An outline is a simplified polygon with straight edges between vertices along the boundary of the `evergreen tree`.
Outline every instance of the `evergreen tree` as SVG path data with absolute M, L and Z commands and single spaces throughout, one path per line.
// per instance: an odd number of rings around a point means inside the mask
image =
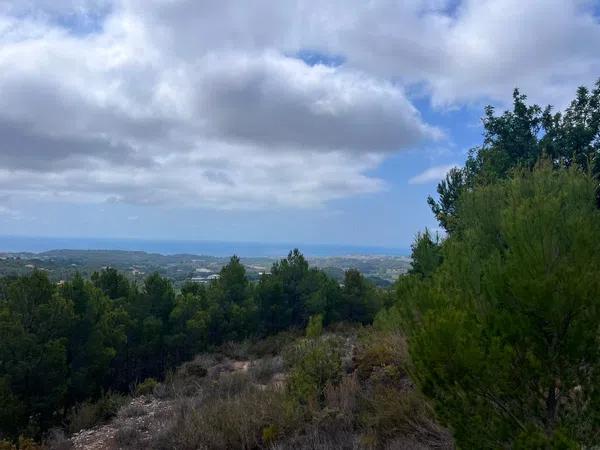
M 483 119 L 484 135 L 483 144 L 471 150 L 464 169 L 452 169 L 437 186 L 438 198 L 428 197 L 428 202 L 440 225 L 449 232 L 453 232 L 458 199 L 463 191 L 509 177 L 513 169 L 520 168 L 531 169 L 541 158 L 548 157 L 556 168 L 574 165 L 589 171 L 597 178 L 600 174 L 600 81 L 599 79 L 591 93 L 586 87 L 580 87 L 575 98 L 564 112 L 552 114 L 552 107 L 548 106 L 544 109 L 537 105 L 526 105 L 527 97 L 515 89 L 513 96 L 513 109 L 497 116 L 493 107 L 486 107 Z
M 451 425 L 460 448 L 487 448 L 522 447 L 536 441 L 545 448 L 570 442 L 588 446 L 600 439 L 600 354 L 598 343 L 600 316 L 600 280 L 597 270 L 600 265 L 600 213 L 595 206 L 595 180 L 573 169 L 554 171 L 547 165 L 532 172 L 524 171 L 507 180 L 476 188 L 460 197 L 456 229 L 443 245 L 443 262 L 430 281 L 421 285 L 410 306 L 417 309 L 414 326 L 407 326 L 414 372 L 423 391 L 433 399 L 441 418 Z
M 427 228 L 424 233 L 418 233 L 411 247 L 412 249 L 411 257 L 412 263 L 411 268 L 408 273 L 422 278 L 426 278 L 430 277 L 441 263 L 441 247 L 438 235 L 434 240 Z

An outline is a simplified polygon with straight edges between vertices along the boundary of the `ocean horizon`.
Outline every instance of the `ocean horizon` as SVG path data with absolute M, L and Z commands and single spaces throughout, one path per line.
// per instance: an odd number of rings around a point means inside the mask
M 278 243 L 178 240 L 163 240 L 115 238 L 59 237 L 0 236 L 0 252 L 18 253 L 22 252 L 33 253 L 41 253 L 52 250 L 108 250 L 141 251 L 166 255 L 181 254 L 190 254 L 210 256 L 230 256 L 234 254 L 245 257 L 278 257 L 285 256 L 292 249 L 297 248 L 307 256 L 318 257 L 356 255 L 373 256 L 377 255 L 386 256 L 410 256 L 410 249 L 379 246 L 366 246 L 334 244 Z

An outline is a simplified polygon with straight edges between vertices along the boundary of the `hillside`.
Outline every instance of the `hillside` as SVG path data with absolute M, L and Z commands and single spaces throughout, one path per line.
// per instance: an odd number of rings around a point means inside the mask
M 134 388 L 134 395 L 106 423 L 76 431 L 69 437 L 58 434 L 48 443 L 51 449 L 65 448 L 70 445 L 75 449 L 135 449 L 260 448 L 283 449 L 308 448 L 335 449 L 349 448 L 424 449 L 451 449 L 453 445 L 450 434 L 432 420 L 432 414 L 425 402 L 417 393 L 409 377 L 397 366 L 405 363 L 405 346 L 400 336 L 383 336 L 368 329 L 346 328 L 310 338 L 285 333 L 266 340 L 225 345 L 216 352 L 199 354 L 191 361 L 184 364 L 159 384 L 148 379 Z M 313 358 L 324 350 L 334 357 L 326 360 Z M 82 417 L 93 417 L 83 407 L 79 412 Z M 83 418 L 78 426 L 86 425 Z

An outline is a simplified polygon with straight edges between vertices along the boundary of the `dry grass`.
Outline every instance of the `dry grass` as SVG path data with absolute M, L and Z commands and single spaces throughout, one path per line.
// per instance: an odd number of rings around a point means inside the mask
M 393 333 L 375 332 L 372 331 L 363 335 L 356 350 L 354 359 L 356 372 L 361 382 L 372 379 L 374 375 L 387 375 L 398 380 L 407 376 L 405 370 L 408 358 L 408 354 L 406 340 L 402 335 Z
M 270 448 L 273 450 L 292 450 L 303 449 L 326 450 L 356 450 L 364 448 L 360 443 L 359 437 L 350 430 L 339 428 L 334 430 L 317 427 L 310 427 L 307 429 L 275 444 Z
M 325 403 L 326 407 L 336 411 L 350 423 L 352 420 L 357 408 L 357 397 L 360 391 L 360 386 L 356 374 L 352 374 L 344 377 L 338 385 L 328 385 L 325 390 Z
M 312 340 L 301 338 L 289 343 L 290 334 L 281 335 L 261 348 L 262 357 L 252 360 L 233 360 L 228 356 L 213 354 L 201 355 L 166 377 L 164 382 L 153 387 L 154 397 L 175 399 L 160 431 L 145 432 L 132 428 L 132 420 L 143 413 L 143 407 L 131 405 L 122 409 L 118 415 L 124 424 L 115 435 L 118 446 L 125 449 L 141 448 L 194 450 L 199 449 L 249 449 L 266 448 L 282 450 L 299 448 L 332 449 L 383 448 L 393 450 L 436 448 L 453 449 L 451 435 L 435 422 L 433 413 L 422 397 L 417 393 L 406 372 L 407 348 L 402 336 L 363 329 L 358 343 L 354 334 L 343 337 L 328 334 Z M 229 345 L 228 355 L 247 356 L 253 352 L 252 343 L 237 347 Z M 285 381 L 285 390 L 272 383 L 275 375 Z M 276 348 L 278 352 L 285 348 L 284 357 L 270 352 Z M 307 387 L 319 385 L 316 395 Z
M 371 436 L 380 444 L 385 444 L 399 439 L 403 439 L 419 443 L 429 448 L 442 448 L 446 449 L 453 448 L 450 433 L 435 422 L 433 412 L 423 398 L 416 391 L 396 388 L 388 386 L 378 386 L 368 398 L 363 398 L 361 404 L 360 421 L 366 435 Z
M 137 427 L 133 425 L 126 425 L 117 429 L 115 436 L 115 440 L 121 449 L 139 449 L 144 448 L 142 445 L 142 435 L 141 430 Z
M 274 375 L 283 371 L 283 358 L 278 356 L 273 357 L 266 357 L 251 362 L 249 372 L 250 370 L 250 375 L 255 382 L 262 384 L 268 384 L 272 379 Z
M 142 405 L 138 403 L 130 403 L 119 410 L 117 414 L 119 419 L 123 419 L 144 416 L 146 413 L 146 411 Z
M 218 388 L 218 393 L 207 394 L 201 398 L 181 399 L 177 404 L 172 422 L 153 442 L 153 449 L 165 449 L 177 448 L 182 450 L 203 448 L 218 449 L 228 449 L 233 448 L 246 449 L 264 447 L 270 443 L 264 440 L 273 440 L 296 422 L 293 405 L 290 405 L 284 393 L 272 390 L 260 390 L 250 386 L 243 388 L 233 382 Z
M 44 442 L 44 447 L 48 450 L 70 450 L 73 448 L 73 444 L 70 439 L 68 439 L 62 429 L 51 429 L 48 433 Z
M 70 411 L 67 417 L 68 426 L 67 427 L 68 432 L 72 434 L 83 429 L 91 428 L 97 425 L 105 422 L 114 416 L 122 406 L 128 402 L 128 397 L 114 393 L 107 393 L 95 402 L 84 402 L 77 405 Z

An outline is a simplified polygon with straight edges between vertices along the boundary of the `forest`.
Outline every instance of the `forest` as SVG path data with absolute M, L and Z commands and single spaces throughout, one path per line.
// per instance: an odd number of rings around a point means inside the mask
M 104 401 L 111 392 L 128 393 L 145 380 L 164 380 L 168 373 L 200 353 L 212 351 L 230 342 L 256 341 L 294 330 L 306 330 L 306 339 L 315 338 L 343 324 L 372 333 L 370 375 L 375 367 L 390 369 L 380 379 L 367 376 L 372 402 L 345 425 L 359 434 L 377 428 L 376 438 L 359 441 L 364 448 L 386 448 L 386 438 L 407 432 L 397 405 L 405 402 L 403 412 L 416 408 L 414 398 L 397 399 L 395 406 L 376 395 L 401 373 L 410 375 L 423 409 L 450 434 L 455 448 L 569 449 L 589 447 L 600 444 L 600 193 L 600 80 L 591 90 L 581 86 L 569 107 L 560 112 L 527 103 L 527 97 L 515 89 L 512 110 L 499 114 L 491 107 L 485 108 L 483 144 L 471 150 L 463 167 L 451 170 L 428 202 L 444 233 L 443 237 L 426 230 L 416 236 L 412 249 L 412 269 L 388 289 L 373 286 L 358 270 L 346 270 L 342 284 L 309 265 L 299 250 L 293 250 L 256 281 L 250 281 L 236 255 L 221 269 L 219 278 L 206 285 L 189 283 L 176 290 L 168 279 L 152 273 L 139 286 L 111 267 L 84 278 L 78 275 L 58 286 L 41 273 L 0 279 L 0 434 L 7 448 L 43 441 L 49 430 L 66 425 L 84 402 Z M 300 411 L 301 423 L 323 420 L 328 389 L 342 389 L 346 379 L 336 366 L 326 365 L 339 356 L 321 340 L 301 355 L 293 357 L 282 411 Z M 235 443 L 242 448 L 272 447 L 273 442 L 301 429 L 288 423 L 261 422 L 256 440 Z M 400 342 L 406 342 L 407 353 L 401 360 L 385 359 Z M 365 417 L 384 417 L 377 425 L 365 422 Z M 358 356 L 357 377 L 366 372 Z M 171 446 L 196 449 L 193 444 Z

